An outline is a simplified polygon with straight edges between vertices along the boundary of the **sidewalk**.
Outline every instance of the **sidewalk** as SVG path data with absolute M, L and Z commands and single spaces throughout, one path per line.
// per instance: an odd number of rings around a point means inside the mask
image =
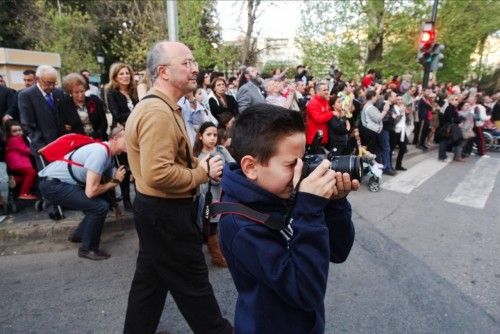
M 83 213 L 79 211 L 68 210 L 64 210 L 65 219 L 57 221 L 49 219 L 47 211 L 38 212 L 35 210 L 33 201 L 21 201 L 17 200 L 18 212 L 5 217 L 4 219 L 0 218 L 0 255 L 3 249 L 9 248 L 13 248 L 24 243 L 33 242 L 65 242 L 71 231 L 76 228 L 83 217 Z M 125 211 L 121 207 L 122 215 L 121 222 L 116 222 L 113 212 L 109 212 L 103 231 L 103 235 L 119 231 L 129 230 L 134 228 L 132 214 Z M 418 149 L 413 145 L 408 145 L 408 151 L 405 155 L 405 160 L 417 155 L 422 154 L 422 150 Z M 429 150 L 434 150 L 438 146 L 432 146 Z
M 2 216 L 3 220 L 0 223 L 0 253 L 5 249 L 10 248 L 30 242 L 38 241 L 59 242 L 66 241 L 69 234 L 77 227 L 84 215 L 81 211 L 68 210 L 64 210 L 65 219 L 57 221 L 51 220 L 48 216 L 48 211 L 36 212 L 34 205 L 34 201 L 22 201 L 18 200 L 16 203 L 18 208 L 18 212 L 7 216 Z M 134 227 L 132 213 L 124 211 L 122 207 L 122 214 L 120 222 L 116 222 L 114 213 L 110 211 L 103 229 L 103 234 L 119 231 L 123 231 Z

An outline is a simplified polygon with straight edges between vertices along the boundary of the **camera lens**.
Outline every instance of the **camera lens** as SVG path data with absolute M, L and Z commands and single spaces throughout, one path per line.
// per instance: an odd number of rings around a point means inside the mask
M 331 161 L 329 168 L 337 172 L 346 173 L 350 175 L 351 180 L 356 179 L 360 181 L 363 175 L 362 166 L 361 162 L 360 157 L 353 155 L 343 155 L 339 156 L 335 156 L 327 158 Z M 303 176 L 306 177 L 327 157 L 325 155 L 315 154 L 304 156 Z
M 360 157 L 353 155 L 343 155 L 341 156 L 336 156 L 332 157 L 331 162 L 330 168 L 336 172 L 347 173 L 350 175 L 351 180 L 356 179 L 361 181 L 362 175 L 362 167 Z

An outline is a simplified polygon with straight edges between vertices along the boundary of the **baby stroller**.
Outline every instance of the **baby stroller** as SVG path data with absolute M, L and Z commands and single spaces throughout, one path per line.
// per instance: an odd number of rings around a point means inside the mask
M 360 138 L 358 129 L 354 129 L 353 133 L 356 140 L 356 146 L 357 144 L 356 152 L 361 159 L 363 166 L 363 172 L 364 176 L 363 179 L 368 179 L 368 187 L 371 192 L 379 192 L 382 179 L 382 172 L 383 174 L 382 166 L 375 161 L 376 155 L 368 151 L 362 144 Z
M 375 155 L 365 150 L 361 150 L 362 154 L 361 156 L 361 160 L 363 164 L 363 170 L 364 178 L 368 180 L 368 187 L 371 192 L 378 192 L 380 189 L 383 171 L 380 165 L 375 160 Z

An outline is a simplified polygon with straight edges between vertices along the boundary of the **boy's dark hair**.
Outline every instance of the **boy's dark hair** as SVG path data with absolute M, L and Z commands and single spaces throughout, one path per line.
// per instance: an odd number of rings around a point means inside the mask
M 239 164 L 244 156 L 250 155 L 263 165 L 267 164 L 269 160 L 276 152 L 278 143 L 283 137 L 297 133 L 305 133 L 305 126 L 300 113 L 281 107 L 268 104 L 257 104 L 246 109 L 238 118 L 236 122 L 232 138 L 232 146 L 235 160 Z

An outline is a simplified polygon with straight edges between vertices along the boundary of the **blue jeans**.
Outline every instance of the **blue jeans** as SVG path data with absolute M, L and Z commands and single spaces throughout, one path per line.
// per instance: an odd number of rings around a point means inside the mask
M 71 209 L 81 210 L 85 215 L 74 233 L 78 237 L 82 240 L 81 250 L 95 250 L 99 248 L 100 238 L 104 222 L 109 210 L 109 203 L 104 199 L 99 197 L 91 198 L 87 197 L 84 190 L 81 186 L 65 183 L 58 180 L 41 180 L 39 188 L 43 197 L 52 203 Z
M 380 163 L 384 164 L 384 171 L 388 171 L 393 169 L 392 164 L 391 150 L 390 143 L 390 132 L 386 130 L 382 130 L 378 135 L 380 150 L 377 157 Z

